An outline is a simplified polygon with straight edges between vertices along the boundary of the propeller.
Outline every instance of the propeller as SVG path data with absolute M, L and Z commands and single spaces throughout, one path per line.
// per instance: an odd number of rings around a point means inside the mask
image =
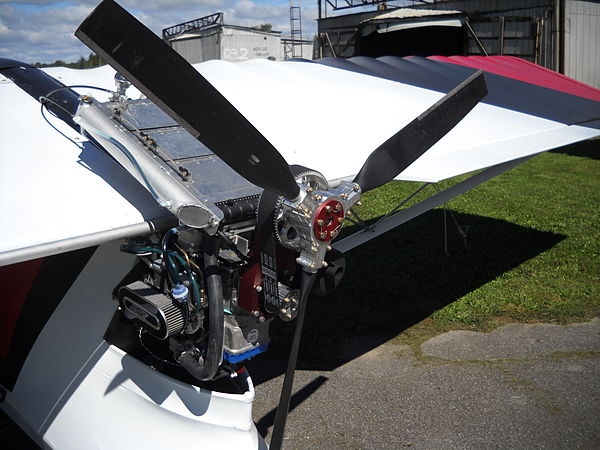
M 372 152 L 353 181 L 361 186 L 363 192 L 376 188 L 392 180 L 430 148 L 463 119 L 487 94 L 487 90 L 483 72 L 479 70 L 457 86 L 428 109 Z
M 273 432 L 269 448 L 273 450 L 281 449 L 282 445 L 290 402 L 299 348 L 306 309 L 307 301 L 316 277 L 316 273 L 307 272 L 303 270 L 301 277 L 301 292 L 295 329 L 287 367 L 274 423 Z
M 201 141 L 233 169 L 255 185 L 293 201 L 299 197 L 300 189 L 287 162 L 272 144 L 217 90 L 207 80 L 168 45 L 112 0 L 105 0 L 82 22 L 75 35 L 83 42 L 123 75 L 158 106 L 195 137 Z M 487 93 L 483 72 L 478 71 L 460 84 L 418 117 L 372 152 L 354 179 L 363 192 L 376 188 L 395 178 L 460 122 Z M 271 440 L 271 449 L 281 448 L 290 401 L 307 301 L 316 275 L 305 267 L 302 271 L 300 296 L 296 326 Z M 326 246 L 328 242 L 314 242 L 315 247 Z M 312 221 L 318 218 L 309 214 L 307 220 Z
M 86 19 L 77 30 L 75 35 L 136 86 L 143 93 L 195 137 L 200 140 L 240 175 L 256 185 L 290 199 L 295 199 L 300 191 L 288 164 L 278 151 L 233 105 L 179 54 L 113 0 L 104 0 Z M 462 120 L 466 115 L 487 93 L 483 72 L 478 71 L 456 87 L 439 101 L 372 152 L 353 181 L 360 185 L 363 192 L 379 187 L 397 176 Z
M 286 161 L 270 142 L 217 90 L 179 54 L 114 1 L 105 0 L 88 16 L 75 32 L 75 36 L 106 61 L 191 134 L 202 142 L 239 174 L 257 186 L 291 199 L 297 198 L 300 190 Z
M 361 187 L 363 192 L 376 188 L 390 181 L 409 166 L 464 118 L 471 110 L 487 93 L 483 71 L 478 71 L 457 86 L 414 120 L 372 152 L 353 181 Z M 303 271 L 301 281 L 301 290 L 297 321 L 273 429 L 270 448 L 276 450 L 282 447 L 293 384 L 308 295 L 312 288 L 315 274 Z

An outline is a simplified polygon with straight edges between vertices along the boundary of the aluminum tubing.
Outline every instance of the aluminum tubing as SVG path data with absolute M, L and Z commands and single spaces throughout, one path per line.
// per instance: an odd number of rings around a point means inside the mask
M 207 202 L 200 200 L 178 181 L 169 175 L 158 159 L 150 154 L 135 137 L 122 125 L 112 120 L 110 111 L 103 105 L 90 98 L 89 103 L 82 102 L 77 111 L 81 128 L 91 135 L 94 140 L 141 184 L 149 190 L 144 178 L 122 150 L 107 138 L 113 138 L 128 151 L 142 170 L 155 191 L 163 202 L 165 207 L 186 225 L 196 228 L 215 225 L 222 219 L 223 213 L 219 208 Z M 181 219 L 181 211 L 187 207 L 195 207 L 204 211 L 201 218 L 191 223 Z

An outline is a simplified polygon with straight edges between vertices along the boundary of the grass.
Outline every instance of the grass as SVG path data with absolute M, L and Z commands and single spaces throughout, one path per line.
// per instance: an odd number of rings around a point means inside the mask
M 450 255 L 444 252 L 443 209 L 435 209 L 348 253 L 346 275 L 339 289 L 325 298 L 312 296 L 308 307 L 302 351 L 308 359 L 329 360 L 341 342 L 352 340 L 357 335 L 378 337 L 369 346 L 393 339 L 397 342 L 421 342 L 432 335 L 452 329 L 488 330 L 509 322 L 538 322 L 567 323 L 587 320 L 600 314 L 600 140 L 592 140 L 543 154 L 451 201 L 448 205 L 461 225 L 468 227 L 467 248 L 452 221 L 448 218 L 448 243 Z M 368 221 L 374 221 L 418 187 L 417 183 L 393 182 L 364 195 L 359 214 Z M 284 353 L 289 344 L 290 324 L 275 324 L 274 333 L 289 336 L 272 340 L 272 346 Z M 467 177 L 463 176 L 440 183 L 442 188 Z M 353 355 L 338 355 L 340 359 L 350 359 Z

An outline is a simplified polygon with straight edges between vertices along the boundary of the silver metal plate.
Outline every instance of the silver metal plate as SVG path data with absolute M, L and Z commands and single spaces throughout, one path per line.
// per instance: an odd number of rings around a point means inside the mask
M 183 162 L 182 163 L 186 168 L 192 172 L 192 185 L 204 196 L 215 203 L 227 200 L 255 195 L 263 191 L 256 186 L 250 183 L 234 171 L 225 163 L 215 155 L 211 155 Z
M 127 100 L 127 107 L 125 111 L 122 110 L 123 116 L 132 126 L 130 129 L 134 127 L 138 129 L 142 129 L 174 126 L 178 126 L 178 124 L 159 108 L 149 99 L 142 99 L 138 100 Z M 111 106 L 118 106 L 118 103 L 111 103 Z
M 175 127 L 163 128 L 146 130 L 145 133 L 155 140 L 159 147 L 161 147 L 171 158 L 175 160 L 210 155 L 214 154 L 203 144 L 192 136 L 180 126 Z
M 113 102 L 108 105 L 111 109 L 120 108 L 120 118 L 126 127 L 132 132 L 141 131 L 154 140 L 162 152 L 191 173 L 188 182 L 183 183 L 194 195 L 199 194 L 203 198 L 215 203 L 259 194 L 263 190 L 246 180 L 215 155 L 202 143 L 196 139 L 164 113 L 148 99 L 129 100 L 126 107 Z M 167 170 L 171 176 L 181 181 L 177 174 L 171 170 Z

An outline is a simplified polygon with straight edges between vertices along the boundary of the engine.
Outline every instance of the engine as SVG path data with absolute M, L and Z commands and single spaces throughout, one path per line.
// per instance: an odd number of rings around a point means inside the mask
M 214 380 L 240 370 L 248 360 L 266 351 L 270 341 L 269 326 L 274 319 L 289 321 L 295 318 L 299 300 L 300 271 L 318 264 L 320 269 L 313 291 L 324 295 L 335 288 L 341 280 L 345 266 L 343 256 L 329 247 L 329 241 L 339 233 L 344 215 L 341 202 L 330 198 L 321 204 L 322 190 L 329 188 L 320 174 L 298 168 L 298 179 L 310 197 L 295 205 L 265 193 L 260 197 L 246 198 L 220 205 L 228 220 L 214 233 L 181 225 L 162 233 L 131 239 L 121 247 L 121 251 L 137 255 L 138 262 L 133 270 L 113 291 L 119 306 L 107 334 L 107 339 L 156 368 L 178 378 L 192 377 L 197 381 Z M 354 192 L 349 184 L 337 188 L 342 202 Z M 312 202 L 313 214 L 308 214 L 307 202 Z M 293 211 L 302 211 L 301 217 Z

